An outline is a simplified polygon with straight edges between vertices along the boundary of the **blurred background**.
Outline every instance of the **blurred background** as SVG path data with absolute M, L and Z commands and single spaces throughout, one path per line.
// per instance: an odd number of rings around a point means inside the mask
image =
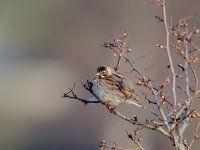
M 168 72 L 166 68 L 167 62 L 165 53 L 154 45 L 158 43 L 165 44 L 165 32 L 163 24 L 158 22 L 154 17 L 162 14 L 161 10 L 153 4 L 151 0 L 128 0 L 124 1 L 120 0 L 58 0 L 0 0 L 0 150 L 93 150 L 98 149 L 97 143 L 103 139 L 116 142 L 123 147 L 130 148 L 136 145 L 127 139 L 125 129 L 132 132 L 137 128 L 110 114 L 104 107 L 99 104 L 86 106 L 77 101 L 61 98 L 61 95 L 76 82 L 76 93 L 83 97 L 88 98 L 90 95 L 81 87 L 80 80 L 85 81 L 88 79 L 92 79 L 98 66 L 103 64 L 112 66 L 117 62 L 112 52 L 100 45 L 111 40 L 111 34 L 117 35 L 121 35 L 125 30 L 130 33 L 129 42 L 133 51 L 130 55 L 131 59 L 143 56 L 146 58 L 138 60 L 137 64 L 141 67 L 154 65 L 149 72 L 150 77 L 159 81 L 163 81 L 166 77 Z M 173 18 L 173 22 L 177 22 L 180 18 L 196 14 L 194 18 L 190 20 L 189 24 L 198 28 L 200 25 L 200 0 L 167 0 L 167 9 L 168 19 Z M 168 150 L 173 148 L 162 145 L 172 145 L 169 140 L 152 131 L 147 130 L 141 133 L 147 142 L 142 142 L 147 149 L 155 150 L 159 149 Z M 133 115 L 146 114 L 133 106 L 122 106 L 118 109 L 126 114 Z M 196 149 L 198 149 L 199 143 L 195 143 Z

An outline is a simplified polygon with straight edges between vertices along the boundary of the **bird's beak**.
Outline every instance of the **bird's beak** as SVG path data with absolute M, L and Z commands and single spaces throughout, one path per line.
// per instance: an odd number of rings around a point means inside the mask
M 96 73 L 96 77 L 99 77 L 100 74 L 98 73 Z
M 101 77 L 100 73 L 96 73 L 96 78 L 101 78 Z

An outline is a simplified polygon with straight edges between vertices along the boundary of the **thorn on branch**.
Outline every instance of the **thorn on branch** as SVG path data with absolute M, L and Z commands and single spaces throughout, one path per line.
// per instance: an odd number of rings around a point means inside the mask
M 154 105 L 158 104 L 156 102 L 149 99 L 148 100 L 147 93 L 141 91 L 142 95 L 144 96 L 145 100 L 147 100 L 149 104 L 156 104 Z
M 195 91 L 195 87 L 192 86 L 192 88 L 190 85 L 189 89 L 191 93 L 195 93 L 196 89 Z
M 168 78 L 164 81 L 165 82 L 159 85 L 160 89 L 162 89 L 168 85 L 170 84 L 170 79 Z
M 128 133 L 128 131 L 126 129 L 126 133 L 129 139 L 134 140 L 134 139 L 132 135 L 133 134 Z
M 134 132 L 134 136 L 131 134 L 126 130 L 126 133 L 129 139 L 130 139 L 139 147 L 135 149 L 136 150 L 136 149 L 139 150 L 144 150 L 144 149 L 140 143 L 139 143 L 142 139 L 143 138 L 139 135 L 138 134 L 137 132 L 139 131 L 139 126 Z
M 157 44 L 155 44 L 156 46 L 162 49 L 167 48 L 165 46 Z
M 156 20 L 157 19 L 159 23 L 164 22 L 164 19 L 159 16 L 155 16 Z
M 176 78 L 183 78 L 183 75 L 176 75 Z
M 103 47 L 112 49 L 116 47 L 118 47 L 112 43 L 105 43 L 104 42 Z
M 185 69 L 182 64 L 178 64 L 178 67 L 182 69 L 182 71 L 185 71 Z
M 133 117 L 135 122 L 136 121 L 137 123 L 138 119 L 137 116 L 135 114 Z

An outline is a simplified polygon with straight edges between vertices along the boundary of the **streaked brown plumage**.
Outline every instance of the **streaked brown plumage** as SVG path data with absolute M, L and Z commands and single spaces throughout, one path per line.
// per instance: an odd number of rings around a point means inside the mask
M 120 104 L 124 103 L 131 104 L 135 105 L 135 106 L 144 108 L 151 112 L 151 113 L 156 114 L 153 112 L 148 108 L 142 105 L 137 94 L 135 93 L 134 89 L 134 85 L 128 77 L 124 74 L 118 72 L 113 69 L 113 68 L 105 66 L 100 66 L 97 68 L 97 72 L 95 77 L 92 83 L 93 83 L 93 88 L 92 86 L 93 93 L 97 96 L 99 100 L 106 104 L 108 104 L 112 107 L 114 108 Z

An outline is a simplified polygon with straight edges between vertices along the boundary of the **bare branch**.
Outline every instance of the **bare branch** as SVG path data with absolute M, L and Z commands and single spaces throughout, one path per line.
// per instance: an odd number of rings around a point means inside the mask
M 163 0 L 163 7 L 162 7 L 163 9 L 164 21 L 166 32 L 166 48 L 169 62 L 171 71 L 172 73 L 172 90 L 174 102 L 174 108 L 175 108 L 177 103 L 176 88 L 176 75 L 173 62 L 170 50 L 170 33 L 167 21 L 166 9 L 166 5 L 165 0 Z
M 171 138 L 169 133 L 166 131 L 160 126 L 155 124 L 156 125 L 147 125 L 140 122 L 136 119 L 132 119 L 128 117 L 127 117 L 119 112 L 115 110 L 113 113 L 114 114 L 126 121 L 134 125 L 136 125 L 149 129 L 156 131 L 157 131 L 170 138 Z
M 184 38 L 183 42 L 185 53 L 185 63 L 184 67 L 185 81 L 185 87 L 187 99 L 188 102 L 191 103 L 191 98 L 190 91 L 189 87 L 190 87 L 189 75 L 188 62 L 189 54 L 188 45 L 188 41 Z M 184 29 L 186 33 L 186 37 L 188 32 L 186 26 Z M 185 21 L 186 20 L 183 20 L 183 24 L 186 24 Z
M 75 83 L 74 83 L 73 87 L 69 89 L 70 90 L 66 93 L 64 93 L 62 97 L 64 98 L 68 98 L 77 100 L 83 102 L 84 104 L 93 103 L 100 103 L 100 101 L 99 100 L 93 101 L 87 100 L 89 99 L 84 99 L 79 97 L 74 93 Z
M 200 127 L 200 122 L 199 122 L 196 127 L 195 129 L 194 136 L 189 146 L 188 145 L 188 150 L 191 150 L 191 148 L 193 144 L 195 141 L 196 140 L 198 139 L 199 141 L 199 138 L 197 134 L 198 130 Z
M 122 56 L 123 54 L 124 56 L 124 52 L 126 47 L 126 43 L 128 35 L 128 33 L 124 32 L 121 45 L 120 47 L 120 51 L 121 50 L 119 55 L 118 56 L 118 60 L 117 64 L 115 68 L 117 69 L 115 70 L 119 70 L 121 63 L 122 58 L 121 60 Z M 115 44 L 118 45 L 118 48 L 119 46 L 116 40 L 114 40 Z
M 137 137 L 137 132 L 139 128 L 137 128 L 137 130 L 135 131 L 135 136 L 133 137 L 132 134 L 128 133 L 128 131 L 126 130 L 126 133 L 129 139 L 131 139 L 138 146 L 139 149 L 141 149 L 141 150 L 145 150 L 142 145 L 140 143 L 139 141 L 140 141 L 140 139 L 138 139 L 138 137 Z M 140 137 L 139 138 L 140 138 Z

